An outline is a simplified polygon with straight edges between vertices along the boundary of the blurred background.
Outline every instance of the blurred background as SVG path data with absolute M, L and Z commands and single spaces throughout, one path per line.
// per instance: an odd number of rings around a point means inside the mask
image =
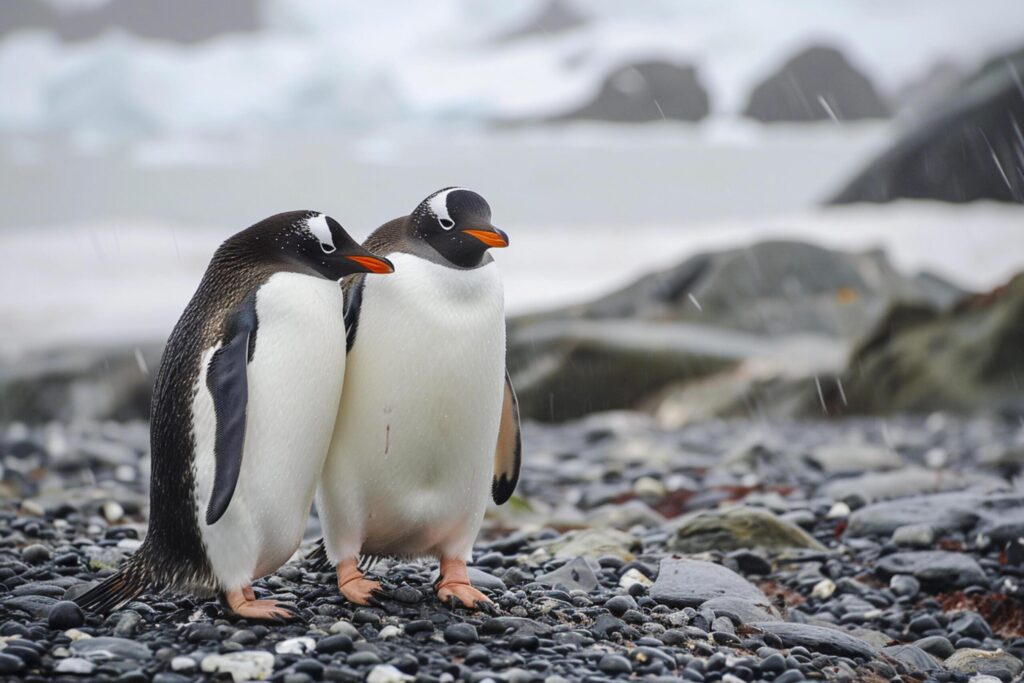
M 669 426 L 712 416 L 994 409 L 1016 405 L 1024 344 L 1020 282 L 1010 278 L 1024 267 L 1024 15 L 1017 0 L 776 2 L 563 0 L 325 3 L 318 0 L 9 0 L 0 11 L 0 418 L 32 421 L 73 417 L 143 418 L 159 350 L 219 241 L 269 214 L 301 207 L 329 212 L 359 239 L 445 185 L 467 185 L 486 196 L 513 246 L 500 254 L 510 321 L 510 359 L 528 416 L 554 421 L 611 408 L 644 408 Z

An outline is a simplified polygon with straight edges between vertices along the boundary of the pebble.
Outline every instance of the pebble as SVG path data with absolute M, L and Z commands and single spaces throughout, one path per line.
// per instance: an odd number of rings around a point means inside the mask
M 527 424 L 523 441 L 531 454 L 520 489 L 532 508 L 486 521 L 470 572 L 488 590 L 501 616 L 438 606 L 430 583 L 437 564 L 385 559 L 374 568 L 393 597 L 372 608 L 353 607 L 338 595 L 329 572 L 300 557 L 256 583 L 256 590 L 300 605 L 303 620 L 285 625 L 226 621 L 215 602 L 173 595 L 146 595 L 107 617 L 77 616 L 70 599 L 123 562 L 140 545 L 145 529 L 125 522 L 145 515 L 145 434 L 123 449 L 127 425 L 108 424 L 117 466 L 62 459 L 61 470 L 42 470 L 47 490 L 60 490 L 63 476 L 67 500 L 44 498 L 0 510 L 4 533 L 0 538 L 0 635 L 9 678 L 180 682 L 201 676 L 241 680 L 268 678 L 285 683 L 345 680 L 514 681 L 518 683 L 623 678 L 729 683 L 818 679 L 855 682 L 861 674 L 887 680 L 924 670 L 943 683 L 966 683 L 968 677 L 1014 678 L 1024 640 L 1007 638 L 1002 613 L 986 611 L 989 604 L 1024 598 L 1024 545 L 1015 542 L 1014 520 L 1024 518 L 1024 496 L 1006 487 L 984 496 L 973 491 L 918 493 L 938 481 L 935 470 L 850 473 L 805 467 L 802 457 L 826 443 L 876 443 L 917 464 L 931 448 L 946 452 L 941 481 L 950 485 L 987 484 L 1003 475 L 973 456 L 991 442 L 1007 453 L 1024 432 L 995 420 L 962 421 L 949 417 L 940 431 L 922 430 L 923 419 L 895 417 L 885 423 L 845 419 L 824 423 L 773 423 L 779 443 L 763 440 L 761 454 L 742 472 L 719 461 L 751 424 L 742 420 L 700 423 L 667 432 L 630 413 L 627 422 L 604 415 L 556 425 Z M 800 543 L 770 550 L 740 534 L 719 545 L 689 536 L 686 542 L 708 547 L 701 555 L 671 557 L 676 521 L 705 507 L 718 511 L 702 517 L 719 533 L 733 534 L 740 520 L 779 523 Z M 116 521 L 95 501 L 116 503 L 123 509 Z M 971 583 L 960 585 L 952 567 L 970 567 Z M 78 453 L 77 437 L 65 436 L 67 454 Z M 588 528 L 611 520 L 624 526 L 610 529 Z M 79 482 L 103 481 L 99 494 Z M 957 589 L 955 609 L 942 610 Z M 863 579 L 873 571 L 888 584 Z M 717 514 L 729 506 L 750 511 Z
M 414 677 L 404 673 L 397 668 L 391 665 L 376 665 L 366 677 L 366 683 L 401 683 L 414 680 Z
M 279 642 L 275 646 L 275 652 L 282 654 L 305 654 L 317 650 L 317 643 L 310 637 L 298 637 L 292 638 Z
M 632 672 L 632 666 L 629 660 L 623 656 L 610 654 L 602 657 L 599 663 L 599 669 L 603 672 L 610 675 L 628 674 Z
M 75 657 L 71 657 L 60 660 L 54 670 L 59 673 L 66 673 L 80 675 L 87 675 L 92 673 L 95 668 L 93 663 L 83 658 Z
M 274 668 L 274 657 L 271 653 L 260 650 L 251 650 L 222 654 L 213 654 L 205 656 L 201 662 L 201 671 L 205 673 L 222 674 L 229 674 L 235 683 L 241 683 L 248 680 L 261 680 L 270 676 Z
M 48 626 L 52 629 L 64 630 L 74 628 L 81 626 L 85 623 L 85 618 L 81 609 L 76 603 L 69 601 L 60 601 L 51 606 L 48 611 L 47 620 Z
M 444 629 L 443 634 L 444 640 L 449 643 L 475 643 L 478 639 L 478 634 L 476 628 L 470 624 L 462 623 L 457 623 L 449 626 Z
M 21 553 L 21 557 L 24 562 L 35 565 L 44 563 L 51 559 L 52 554 L 49 548 L 41 544 L 33 544 L 24 548 Z

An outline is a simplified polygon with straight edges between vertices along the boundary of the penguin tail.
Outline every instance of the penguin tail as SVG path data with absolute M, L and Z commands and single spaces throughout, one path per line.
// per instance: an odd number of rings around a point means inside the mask
M 315 543 L 312 551 L 306 556 L 306 560 L 310 565 L 311 569 L 318 572 L 327 572 L 334 568 L 327 555 L 325 540 L 322 538 Z
M 106 614 L 119 608 L 142 594 L 150 585 L 147 574 L 133 557 L 115 573 L 73 600 L 84 610 L 102 614 Z

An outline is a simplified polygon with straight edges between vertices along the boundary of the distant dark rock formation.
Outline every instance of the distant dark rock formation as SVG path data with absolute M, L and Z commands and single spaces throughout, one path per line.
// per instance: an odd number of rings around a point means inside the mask
M 709 98 L 696 70 L 691 66 L 658 61 L 646 61 L 619 67 L 606 76 L 598 91 L 591 100 L 575 110 L 554 116 L 549 120 L 595 120 L 619 122 L 647 122 L 664 120 L 698 121 L 709 114 Z
M 841 121 L 888 117 L 890 113 L 889 107 L 868 78 L 854 67 L 839 51 L 833 48 L 816 46 L 805 49 L 785 63 L 782 68 L 755 87 L 743 115 L 765 122 L 809 122 L 835 118 Z
M 946 312 L 920 305 L 896 305 L 855 350 L 846 370 L 841 376 L 845 397 L 833 389 L 825 391 L 824 399 L 832 412 L 888 414 L 895 412 L 927 412 L 945 410 L 969 412 L 994 410 L 1024 417 L 1024 396 L 1020 390 L 1024 374 L 1024 277 L 1024 273 L 991 293 L 967 297 Z
M 496 37 L 497 42 L 507 42 L 531 36 L 561 33 L 587 24 L 587 17 L 576 9 L 574 5 L 567 0 L 548 0 L 535 16 L 527 21 L 522 25 Z
M 66 41 L 79 41 L 91 39 L 111 29 L 117 29 L 142 37 L 184 43 L 195 43 L 226 33 L 257 31 L 260 27 L 260 0 L 110 0 L 100 4 L 58 9 L 50 3 L 33 0 L 9 0 L 0 3 L 0 38 L 15 31 L 26 29 L 38 29 L 51 31 Z
M 1020 203 L 1024 196 L 1024 49 L 1015 53 L 994 59 L 961 85 L 950 99 L 930 117 L 911 127 L 889 149 L 871 163 L 831 199 L 830 203 L 884 202 L 902 198 L 933 199 L 955 202 L 965 202 L 983 199 Z

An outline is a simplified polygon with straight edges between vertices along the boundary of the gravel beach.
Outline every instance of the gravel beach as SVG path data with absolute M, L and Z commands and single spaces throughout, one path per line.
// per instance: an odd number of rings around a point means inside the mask
M 631 677 L 691 681 L 977 681 L 1014 680 L 1024 669 L 1024 620 L 1021 616 L 1024 498 L 1012 481 L 1024 458 L 1024 430 L 1018 422 L 989 418 L 926 417 L 809 422 L 714 421 L 666 432 L 641 413 L 605 413 L 561 425 L 526 425 L 523 476 L 516 499 L 490 512 L 474 555 L 473 579 L 497 603 L 497 615 L 449 609 L 432 596 L 433 563 L 382 561 L 373 568 L 392 595 L 377 608 L 353 608 L 338 595 L 333 576 L 307 558 L 319 533 L 315 516 L 300 554 L 277 572 L 254 583 L 257 594 L 296 604 L 302 620 L 280 626 L 228 620 L 218 603 L 153 593 L 107 617 L 84 614 L 69 601 L 137 548 L 145 532 L 149 464 L 146 424 L 107 422 L 8 427 L 2 441 L 4 503 L 0 517 L 0 675 L 10 680 L 104 680 L 135 681 L 242 680 L 499 681 L 613 680 Z

